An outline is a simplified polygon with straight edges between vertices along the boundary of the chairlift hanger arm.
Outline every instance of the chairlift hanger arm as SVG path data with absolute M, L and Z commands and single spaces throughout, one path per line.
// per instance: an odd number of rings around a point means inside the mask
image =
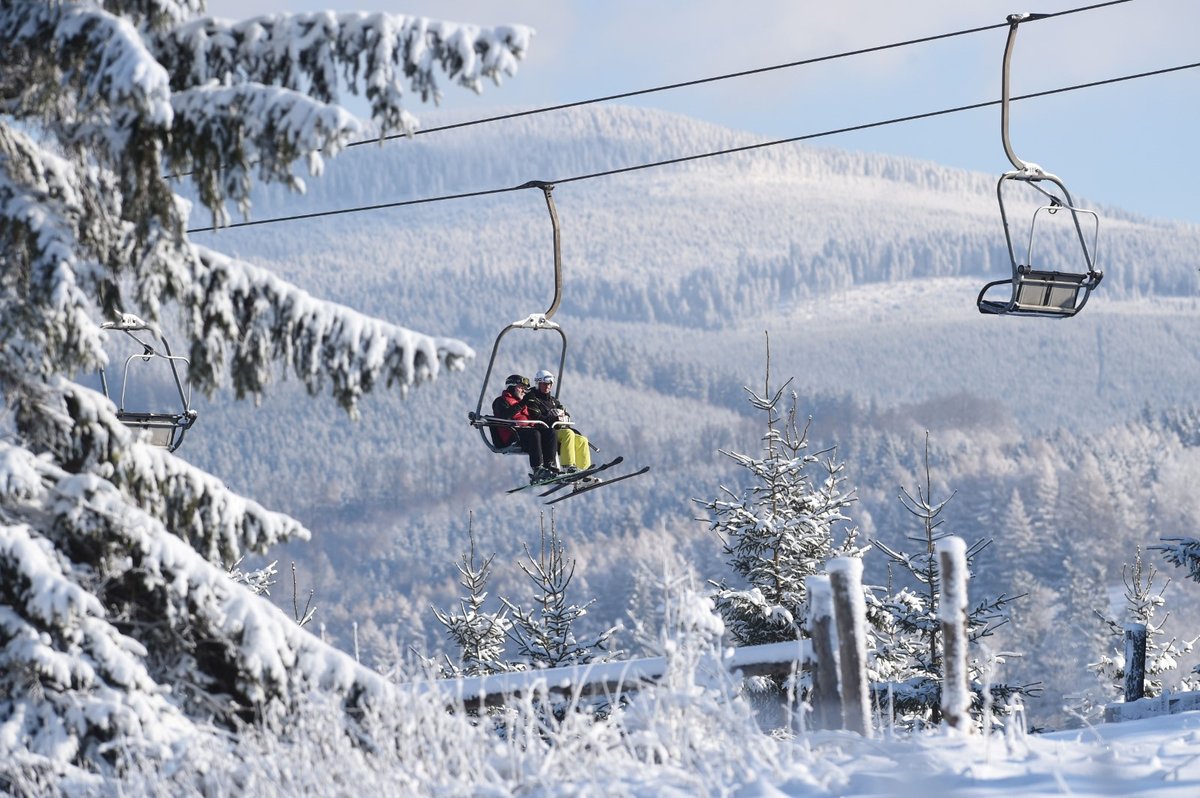
M 1003 61 L 1002 72 L 1001 130 L 1004 149 L 1008 158 L 1014 167 L 1022 172 L 1042 172 L 1041 168 L 1036 164 L 1025 162 L 1016 155 L 1011 145 L 1009 133 L 1010 77 L 1010 63 L 1018 28 L 1021 22 L 1045 18 L 1047 14 L 1021 13 L 1008 16 L 1009 29 Z
M 543 192 L 552 224 L 553 234 L 554 294 L 550 307 L 543 315 L 546 320 L 552 318 L 560 305 L 562 294 L 562 269 L 561 246 L 561 233 L 559 221 L 552 195 L 554 184 L 543 181 L 534 180 L 523 184 L 518 188 L 539 188 Z

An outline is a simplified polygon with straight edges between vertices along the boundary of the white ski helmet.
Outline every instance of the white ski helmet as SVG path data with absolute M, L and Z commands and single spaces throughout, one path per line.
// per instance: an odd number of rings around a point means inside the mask
M 553 384 L 555 381 L 555 377 L 553 373 L 547 370 L 543 369 L 537 372 L 533 381 L 538 384 L 549 383 Z

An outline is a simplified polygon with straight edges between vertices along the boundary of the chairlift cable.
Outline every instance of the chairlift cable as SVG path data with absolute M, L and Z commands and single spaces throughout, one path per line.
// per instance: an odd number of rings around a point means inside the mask
M 760 74 L 884 51 L 1008 27 L 1008 23 L 1004 22 L 915 38 L 887 44 L 868 47 L 762 67 L 749 69 L 703 78 L 684 81 L 543 107 L 497 115 L 464 122 L 442 125 L 415 131 L 412 136 L 446 131 L 606 102 L 631 98 Z M 1109 1 L 1053 13 L 1041 14 L 1028 21 L 1036 21 L 1123 4 L 1133 0 L 1109 0 Z M 376 138 L 347 144 L 346 148 L 404 137 L 408 134 L 398 133 Z
M 443 132 L 619 100 L 627 99 L 712 83 L 853 57 L 1005 28 L 1009 24 L 1005 22 L 920 37 L 881 45 L 877 45 L 778 64 L 726 73 L 708 77 L 677 82 L 547 106 L 495 115 L 467 121 L 436 126 L 405 133 L 396 133 L 364 139 L 346 144 L 343 149 L 433 133 Z M 1028 21 L 1036 21 L 1090 11 L 1131 2 L 1133 0 L 1107 0 L 1107 1 L 1057 12 L 1042 14 Z M 177 179 L 191 175 L 193 171 L 167 174 L 165 179 Z
M 819 132 L 662 160 L 546 181 L 552 184 L 565 184 L 750 151 L 848 133 L 942 116 L 1000 105 L 1002 100 L 989 100 L 955 107 L 833 129 Z M 192 228 L 185 231 L 190 234 L 257 226 L 292 221 L 306 220 L 355 213 L 412 206 L 452 200 L 482 197 L 523 190 L 527 184 L 516 186 L 487 189 L 384 203 L 231 223 L 215 229 L 211 226 Z M 1186 64 L 1015 96 L 1010 101 L 1026 100 L 1173 73 L 1200 67 L 1200 61 Z

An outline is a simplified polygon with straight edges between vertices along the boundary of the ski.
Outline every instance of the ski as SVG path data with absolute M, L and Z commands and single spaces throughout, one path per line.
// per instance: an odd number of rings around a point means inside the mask
M 580 487 L 568 493 L 545 502 L 546 505 L 550 505 L 592 490 L 617 482 L 644 474 L 650 470 L 650 466 L 646 466 L 637 471 L 603 480 Z
M 618 456 L 611 461 L 584 470 L 561 474 L 551 479 L 528 483 L 505 491 L 510 495 L 527 489 L 551 486 L 560 487 L 612 467 L 623 461 L 623 457 Z
M 563 475 L 563 477 L 555 481 L 548 489 L 539 494 L 540 497 L 545 497 L 570 485 L 574 485 L 623 462 L 623 457 L 619 456 L 611 461 L 599 465 L 595 465 L 587 469 Z

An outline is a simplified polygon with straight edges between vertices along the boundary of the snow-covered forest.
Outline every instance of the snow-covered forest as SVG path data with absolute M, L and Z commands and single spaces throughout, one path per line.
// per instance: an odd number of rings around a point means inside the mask
M 552 292 L 549 220 L 539 191 L 212 232 L 211 225 L 549 180 L 750 142 L 749 135 L 642 108 L 600 107 L 346 150 L 354 140 L 455 118 L 417 107 L 447 91 L 498 91 L 516 72 L 532 33 L 380 14 L 294 14 L 236 23 L 203 17 L 199 2 L 66 4 L 19 0 L 0 15 L 0 600 L 0 791 L 15 794 L 579 793 L 814 794 L 897 791 L 887 772 L 916 755 L 964 790 L 1012 779 L 1006 762 L 1023 760 L 1029 789 L 1067 783 L 1081 793 L 1112 756 L 1138 764 L 1120 776 L 1134 790 L 1171 778 L 1195 785 L 1194 718 L 1155 721 L 1142 732 L 1098 731 L 1086 740 L 1029 733 L 1099 723 L 1121 680 L 1121 627 L 1133 619 L 1151 627 L 1150 692 L 1189 689 L 1199 619 L 1195 484 L 1200 475 L 1195 262 L 1200 229 L 1103 208 L 1102 289 L 1084 315 L 1063 324 L 981 318 L 973 306 L 978 288 L 1008 269 L 994 206 L 994 178 L 904 159 L 795 146 L 558 187 L 566 286 L 559 320 L 571 337 L 561 396 L 596 445 L 651 474 L 544 510 L 530 494 L 503 495 L 526 477 L 522 463 L 488 453 L 469 426 L 494 334 L 509 321 L 544 309 Z M 803 710 L 810 681 L 739 680 L 721 666 L 727 646 L 808 637 L 806 583 L 834 557 L 862 558 L 874 694 L 899 703 L 871 721 L 886 747 L 848 733 L 813 729 Z M 129 343 L 104 322 L 130 326 L 137 319 L 187 357 L 197 419 L 175 454 L 141 439 L 100 390 L 100 367 L 115 386 Z M 663 680 L 611 705 L 525 696 L 487 715 L 447 706 L 429 679 L 662 655 Z M 935 537 L 963 537 L 971 560 L 972 685 L 996 702 L 975 736 L 938 727 L 937 579 L 928 563 Z M 503 352 L 497 374 L 555 366 L 540 339 Z M 164 371 L 132 391 L 130 404 L 171 401 L 173 386 Z M 357 93 L 372 117 L 360 122 L 338 105 Z M 1177 739 L 1147 755 L 1157 729 Z
M 1193 255 L 1200 229 L 1106 210 L 1100 262 L 1109 275 L 1089 312 L 1061 325 L 981 319 L 972 300 L 1003 266 L 992 176 L 958 172 L 938 165 L 801 146 L 556 189 L 565 253 L 562 320 L 572 339 L 562 396 L 601 449 L 653 467 L 653 479 L 630 482 L 614 497 L 583 498 L 555 513 L 583 595 L 597 598 L 587 620 L 593 633 L 622 622 L 638 590 L 631 562 L 656 562 L 670 550 L 703 580 L 726 576 L 718 540 L 697 520 L 692 498 L 711 499 L 737 476 L 716 450 L 754 451 L 762 430 L 741 389 L 761 382 L 768 330 L 776 377 L 793 377 L 815 446 L 836 446 L 858 500 L 847 512 L 865 536 L 897 546 L 916 530 L 896 495 L 921 472 L 925 431 L 930 431 L 934 478 L 942 494 L 957 493 L 944 512 L 948 530 L 993 544 L 980 556 L 977 578 L 994 593 L 1035 595 L 1059 606 L 1057 619 L 1089 634 L 1080 641 L 1047 632 L 1018 602 L 994 643 L 1028 654 L 1006 664 L 1008 679 L 1044 682 L 1043 697 L 1026 707 L 1036 726 L 1073 724 L 1060 699 L 1100 689 L 1088 669 L 1109 643 L 1097 616 L 1121 590 L 1121 566 L 1161 537 L 1192 534 L 1197 510 L 1186 486 L 1195 475 L 1194 410 L 1197 376 Z M 509 458 L 490 456 L 463 420 L 476 401 L 486 360 L 468 365 L 464 383 L 365 404 L 357 426 L 291 392 L 269 396 L 253 414 L 225 402 L 208 408 L 190 456 L 254 496 L 273 496 L 319 532 L 311 543 L 280 549 L 270 557 L 298 563 L 302 591 L 315 589 L 329 637 L 350 651 L 355 622 L 363 657 L 393 658 L 396 640 L 422 640 L 428 655 L 447 643 L 428 607 L 450 605 L 459 590 L 453 565 L 467 544 L 468 511 L 483 553 L 496 552 L 494 594 L 522 593 L 521 545 L 536 543 L 539 506 L 498 496 L 522 474 Z M 375 216 L 324 219 L 310 230 L 282 224 L 221 232 L 215 240 L 305 284 L 321 285 L 349 304 L 383 314 L 390 307 L 416 308 L 425 326 L 451 318 L 458 334 L 485 355 L 502 324 L 548 304 L 551 289 L 550 226 L 539 191 L 431 208 L 408 208 Z M 520 183 L 532 176 L 567 175 L 746 143 L 749 136 L 665 113 L 623 108 L 586 108 L 528 122 L 416 140 L 414 148 L 347 151 L 300 203 L 276 192 L 261 195 L 253 218 L 421 195 L 426 183 L 400 184 L 389 175 L 417 173 L 438 193 Z M 1198 622 L 1193 588 L 1177 579 L 1169 588 L 1172 633 L 1190 640 Z M 496 369 L 532 371 L 552 350 L 534 345 Z M 869 581 L 886 583 L 886 561 L 874 554 L 864 560 Z M 519 159 L 515 141 L 538 140 L 535 156 Z M 321 450 L 320 467 L 283 453 Z M 1037 584 L 1012 584 L 1016 573 L 1036 576 Z M 376 554 L 367 568 L 358 556 L 363 547 Z

